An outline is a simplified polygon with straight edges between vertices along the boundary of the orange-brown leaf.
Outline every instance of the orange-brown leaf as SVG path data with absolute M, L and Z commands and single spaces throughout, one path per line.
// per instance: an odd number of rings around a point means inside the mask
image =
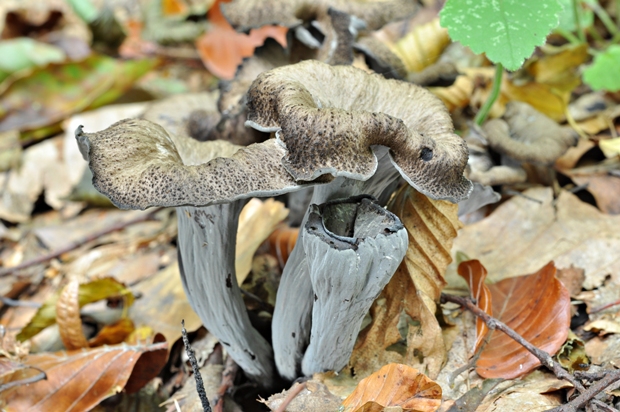
M 79 293 L 79 283 L 77 279 L 72 279 L 63 289 L 56 304 L 56 321 L 58 325 L 61 339 L 66 349 L 69 350 L 85 348 L 89 346 L 82 330 L 82 322 L 80 316 Z
M 351 395 L 347 397 L 343 403 L 347 411 L 354 412 L 369 412 L 380 411 L 387 407 L 394 406 L 399 406 L 405 411 L 431 412 L 437 410 L 441 403 L 442 391 L 439 385 L 414 368 L 401 364 L 391 363 L 361 381 Z
M 286 48 L 286 38 L 287 28 L 278 26 L 267 26 L 252 30 L 247 34 L 236 32 L 223 15 L 220 9 L 221 0 L 217 0 L 208 12 L 208 18 L 212 25 L 210 29 L 196 41 L 196 47 L 203 62 L 210 72 L 223 79 L 232 79 L 239 65 L 245 57 L 252 56 L 256 47 L 262 45 L 267 37 L 272 37 Z
M 459 275 L 463 277 L 467 281 L 472 297 L 477 303 L 478 307 L 491 316 L 493 316 L 492 303 L 492 299 L 490 291 L 485 282 L 487 271 L 481 263 L 477 260 L 469 260 L 460 263 L 457 270 Z M 485 322 L 479 318 L 476 321 L 476 339 L 473 351 L 478 351 L 489 329 Z
M 299 232 L 299 228 L 294 228 L 282 225 L 276 228 L 271 234 L 268 239 L 268 243 L 270 248 L 270 253 L 276 257 L 281 268 L 283 268 L 287 261 L 289 256 L 295 245 Z
M 555 276 L 556 268 L 551 261 L 537 272 L 531 275 L 507 279 L 488 287 L 491 293 L 492 311 L 495 317 L 506 324 L 533 345 L 551 354 L 555 354 L 566 340 L 570 324 L 570 299 L 569 292 Z M 476 373 L 485 378 L 495 378 L 514 379 L 527 373 L 540 365 L 538 359 L 518 343 L 499 331 L 493 331 L 476 364 Z
M 167 354 L 167 342 L 133 346 L 125 345 L 111 346 L 73 351 L 30 355 L 24 359 L 24 364 L 39 368 L 47 373 L 47 379 L 28 385 L 10 389 L 2 394 L 8 412 L 29 410 L 36 411 L 86 411 L 94 407 L 104 399 L 120 391 L 125 387 L 135 389 L 139 385 L 143 385 L 157 375 L 166 362 Z
M 88 341 L 90 347 L 96 347 L 104 345 L 115 345 L 124 342 L 131 334 L 135 328 L 133 321 L 127 318 L 122 318 L 112 324 L 104 326 L 97 335 Z

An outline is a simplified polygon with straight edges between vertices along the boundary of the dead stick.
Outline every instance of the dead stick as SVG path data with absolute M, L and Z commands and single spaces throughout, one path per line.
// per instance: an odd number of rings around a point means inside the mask
M 575 412 L 582 407 L 589 401 L 608 387 L 620 380 L 620 370 L 614 370 L 607 373 L 607 375 L 588 388 L 588 389 L 577 397 L 566 404 L 560 406 L 550 410 L 549 412 Z
M 614 306 L 620 305 L 620 300 L 617 300 L 610 303 L 594 308 L 588 313 L 593 314 L 594 314 L 610 308 Z
M 207 397 L 202 378 L 195 355 L 194 351 L 189 343 L 186 330 L 184 324 L 184 318 L 182 321 L 182 338 L 185 348 L 187 354 L 194 374 L 194 378 L 196 383 L 196 389 L 200 399 L 204 412 L 212 412 L 211 406 Z
M 125 228 L 134 224 L 146 221 L 152 219 L 154 214 L 162 208 L 155 208 L 150 213 L 141 215 L 133 219 L 123 222 L 119 222 L 88 235 L 71 243 L 64 247 L 44 255 L 31 259 L 16 266 L 2 269 L 0 269 L 0 277 L 6 276 L 15 272 L 35 265 L 44 263 L 58 257 L 63 254 L 67 253 L 85 244 L 105 235 Z
M 596 399 L 592 399 L 591 402 L 593 404 L 603 411 L 608 412 L 619 412 L 617 409 L 611 406 L 606 404 L 603 402 Z
M 229 355 L 225 362 L 225 366 L 222 375 L 222 381 L 217 393 L 217 400 L 215 406 L 215 412 L 223 412 L 224 408 L 224 397 L 227 391 L 234 386 L 234 381 L 236 377 L 239 367 L 233 359 Z
M 474 304 L 471 299 L 442 293 L 441 298 L 443 302 L 452 302 L 460 305 L 484 321 L 491 330 L 500 330 L 524 347 L 537 358 L 541 363 L 552 371 L 558 378 L 566 380 L 573 384 L 576 389 L 580 392 L 584 392 L 585 388 L 576 380 L 574 376 L 570 374 L 552 359 L 551 355 L 536 347 L 526 340 L 516 332 L 505 324 L 489 315 Z
M 274 412 L 285 412 L 287 407 L 292 401 L 302 390 L 306 388 L 306 381 L 301 383 L 296 383 L 288 392 L 285 398 L 278 408 Z

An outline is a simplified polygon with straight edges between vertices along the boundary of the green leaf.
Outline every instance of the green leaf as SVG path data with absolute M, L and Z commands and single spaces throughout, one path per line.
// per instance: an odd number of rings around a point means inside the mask
M 573 5 L 573 1 L 576 1 L 593 4 L 597 0 L 558 0 L 563 7 L 563 9 L 559 14 L 559 24 L 554 30 L 562 30 L 570 32 L 573 32 L 577 30 L 575 22 L 575 15 Z M 593 25 L 594 19 L 594 14 L 591 9 L 580 4 L 578 4 L 577 9 L 581 27 L 584 29 Z
M 476 53 L 485 53 L 490 60 L 496 63 L 500 63 L 509 70 L 516 70 L 521 66 L 524 60 L 532 54 L 536 46 L 544 45 L 547 34 L 558 25 L 558 13 L 562 10 L 562 6 L 555 0 L 448 0 L 441 12 L 440 19 L 440 24 L 447 29 L 451 38 L 469 47 Z
M 21 38 L 7 40 L 0 42 L 0 82 L 6 79 L 11 73 L 36 66 L 43 66 L 49 63 L 62 61 L 66 58 L 65 54 L 60 48 L 30 39 L 30 38 L 23 37 Z
M 595 56 L 594 63 L 585 70 L 583 74 L 584 81 L 594 90 L 604 90 L 612 92 L 620 90 L 620 77 L 618 74 L 618 69 L 620 66 L 620 45 L 611 45 L 602 53 Z
M 110 277 L 95 280 L 79 286 L 78 298 L 79 306 L 81 307 L 87 304 L 113 297 L 123 297 L 126 307 L 132 306 L 135 298 L 131 291 L 123 284 Z M 38 310 L 34 316 L 30 321 L 20 332 L 15 338 L 22 342 L 34 336 L 47 327 L 56 323 L 56 304 L 59 298 L 60 290 L 47 300 Z

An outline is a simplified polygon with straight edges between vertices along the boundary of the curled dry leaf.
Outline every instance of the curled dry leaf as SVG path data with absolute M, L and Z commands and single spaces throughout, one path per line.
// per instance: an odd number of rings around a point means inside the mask
M 555 354 L 560 348 L 567 338 L 570 324 L 570 299 L 569 292 L 555 276 L 556 270 L 555 265 L 551 262 L 534 274 L 504 280 L 488 287 L 490 291 L 491 308 L 486 298 L 481 309 L 503 322 L 533 345 L 551 354 Z M 502 332 L 492 331 L 476 363 L 476 372 L 486 379 L 495 378 L 514 379 L 523 375 L 540 365 L 540 361 L 525 348 Z M 479 291 L 486 277 L 486 269 L 477 261 L 466 261 L 459 264 L 459 274 L 465 277 L 473 291 Z
M 388 284 L 371 308 L 372 323 L 361 332 L 350 361 L 357 374 L 364 374 L 376 369 L 388 362 L 419 363 L 419 354 L 423 355 L 423 363 L 419 367 L 432 377 L 438 374 L 446 356 L 441 329 L 435 316 L 438 300 L 445 283 L 444 276 L 447 266 L 451 262 L 450 249 L 461 225 L 457 217 L 458 205 L 449 202 L 433 200 L 407 186 L 398 192 L 387 207 L 401 219 L 408 232 L 409 245 L 405 258 Z M 406 336 L 402 336 L 397 327 L 403 312 L 412 319 L 419 321 L 418 325 L 411 324 Z M 404 356 L 393 350 L 385 350 L 391 346 L 405 341 L 407 345 Z
M 281 268 L 284 267 L 296 243 L 299 232 L 299 228 L 295 228 L 282 225 L 284 226 L 277 227 L 271 234 L 268 239 L 271 254 L 276 257 Z
M 468 260 L 458 265 L 458 274 L 466 280 L 470 289 L 471 296 L 476 302 L 479 308 L 493 317 L 491 292 L 485 282 L 487 271 L 478 260 Z M 477 352 L 483 342 L 485 337 L 489 330 L 485 322 L 481 319 L 477 317 L 476 324 L 476 339 L 473 351 Z
M 61 339 L 66 349 L 69 350 L 79 349 L 88 347 L 89 345 L 82 331 L 82 322 L 80 316 L 80 309 L 78 297 L 79 289 L 79 283 L 77 279 L 72 279 L 62 290 L 56 304 L 56 321 L 58 325 Z
M 344 400 L 345 412 L 378 412 L 392 406 L 400 406 L 404 412 L 429 412 L 436 411 L 441 403 L 442 391 L 439 385 L 415 369 L 406 365 L 393 363 L 385 366 L 360 382 L 354 391 Z
M 445 48 L 450 42 L 447 30 L 439 25 L 439 18 L 436 18 L 428 23 L 421 25 L 416 25 L 413 30 L 400 39 L 391 49 L 404 63 L 407 70 L 411 72 L 418 72 L 436 62 L 439 57 Z
M 251 270 L 252 262 L 255 253 L 258 248 L 270 235 L 274 230 L 277 224 L 284 220 L 288 216 L 288 211 L 283 203 L 270 199 L 263 201 L 254 197 L 243 208 L 239 216 L 239 223 L 237 233 L 236 257 L 235 262 L 237 281 L 241 285 Z
M 127 345 L 109 346 L 94 349 L 29 355 L 23 361 L 25 365 L 39 368 L 47 374 L 47 379 L 29 385 L 12 388 L 2 393 L 7 412 L 32 410 L 47 411 L 88 411 L 105 399 L 125 388 L 129 392 L 135 392 L 157 375 L 166 362 L 168 346 L 160 334 L 155 343 L 131 346 Z

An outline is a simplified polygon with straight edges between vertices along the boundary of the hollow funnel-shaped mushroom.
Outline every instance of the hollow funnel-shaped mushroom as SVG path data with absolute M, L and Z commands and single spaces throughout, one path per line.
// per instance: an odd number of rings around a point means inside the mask
M 408 236 L 399 218 L 368 198 L 353 197 L 345 200 L 310 206 L 309 216 L 304 228 L 303 246 L 314 293 L 314 303 L 312 311 L 312 330 L 309 345 L 303 358 L 302 369 L 304 375 L 331 370 L 338 371 L 345 366 L 352 352 L 355 341 L 364 317 L 373 302 L 391 278 L 405 254 L 408 246 Z
M 95 187 L 110 198 L 118 207 L 143 209 L 155 205 L 176 206 L 179 221 L 178 248 L 182 282 L 191 304 L 207 328 L 220 340 L 231 356 L 251 379 L 269 387 L 274 377 L 272 349 L 268 342 L 252 327 L 236 280 L 235 267 L 235 250 L 238 216 L 246 198 L 255 195 L 272 195 L 300 189 L 299 185 L 294 182 L 280 164 L 285 149 L 275 145 L 273 140 L 243 148 L 223 141 L 198 142 L 188 137 L 178 136 L 171 138 L 163 128 L 147 120 L 124 120 L 98 133 L 84 133 L 79 128 L 76 135 L 81 150 L 93 171 Z
M 417 189 L 435 199 L 446 199 L 457 202 L 468 197 L 472 184 L 463 176 L 468 154 L 467 147 L 461 138 L 454 134 L 451 119 L 443 103 L 429 92 L 417 86 L 368 74 L 355 68 L 343 66 L 334 67 L 314 61 L 308 61 L 262 73 L 248 91 L 248 125 L 263 131 L 276 132 L 276 138 L 287 152 L 283 165 L 295 179 L 305 181 L 325 173 L 338 176 L 332 183 L 316 187 L 311 202 L 316 204 L 353 195 L 368 194 L 378 197 L 400 176 Z M 306 257 L 302 248 L 304 232 L 300 231 L 299 239 L 284 269 L 276 303 L 272 327 L 274 352 L 278 369 L 283 378 L 293 379 L 299 375 L 302 357 L 309 342 L 313 296 Z

